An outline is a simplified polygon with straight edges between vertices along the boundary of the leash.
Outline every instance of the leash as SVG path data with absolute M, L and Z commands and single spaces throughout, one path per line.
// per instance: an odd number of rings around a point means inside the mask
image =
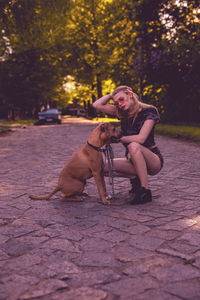
M 109 183 L 112 187 L 112 198 L 114 198 L 114 166 L 113 162 L 114 156 L 113 150 L 110 144 L 107 144 L 104 151 L 105 159 L 105 163 L 107 158 L 108 166 Z
M 91 147 L 97 151 L 104 153 L 105 157 L 105 161 L 104 163 L 105 165 L 107 159 L 108 164 L 108 169 L 109 183 L 112 187 L 112 198 L 114 198 L 114 166 L 113 162 L 114 156 L 113 150 L 110 144 L 106 144 L 105 148 L 103 148 L 97 147 L 91 144 L 87 141 L 87 144 Z

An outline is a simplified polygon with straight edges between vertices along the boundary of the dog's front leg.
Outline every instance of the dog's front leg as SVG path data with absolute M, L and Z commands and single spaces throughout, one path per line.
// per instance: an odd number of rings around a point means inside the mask
M 99 172 L 97 171 L 93 171 L 93 176 L 95 180 L 99 194 L 101 199 L 104 204 L 111 204 L 111 202 L 110 201 L 106 199 L 106 188 L 103 172 L 103 170 Z

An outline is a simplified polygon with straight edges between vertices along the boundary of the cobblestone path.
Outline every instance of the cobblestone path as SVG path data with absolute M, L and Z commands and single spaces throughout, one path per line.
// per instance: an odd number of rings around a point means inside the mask
M 129 204 L 130 198 L 128 191 L 130 187 L 129 180 L 122 178 L 115 178 L 115 198 L 110 206 L 104 206 L 100 202 L 93 179 L 88 180 L 86 191 L 89 195 L 82 203 L 63 202 L 59 193 L 55 195 L 48 201 L 35 201 L 28 199 L 30 194 L 45 194 L 55 187 L 60 172 L 67 159 L 85 142 L 96 124 L 74 124 L 67 123 L 62 125 L 38 126 L 30 126 L 0 138 L 0 279 L 0 299 L 83 300 L 144 300 L 148 299 L 157 300 L 200 299 L 200 150 L 199 145 L 185 142 L 157 135 L 157 141 L 165 159 L 165 164 L 161 173 L 149 179 L 153 195 L 153 203 L 134 207 Z M 113 145 L 115 157 L 124 155 L 123 145 Z

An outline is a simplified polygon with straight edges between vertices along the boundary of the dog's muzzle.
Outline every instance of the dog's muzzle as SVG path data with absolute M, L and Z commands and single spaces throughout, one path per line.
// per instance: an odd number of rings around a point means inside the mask
M 111 143 L 119 143 L 120 138 L 123 136 L 121 130 L 120 131 L 117 137 L 116 136 L 112 136 L 111 139 L 110 138 Z

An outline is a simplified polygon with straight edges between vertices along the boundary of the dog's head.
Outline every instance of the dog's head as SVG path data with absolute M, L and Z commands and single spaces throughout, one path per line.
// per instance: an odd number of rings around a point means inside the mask
M 101 134 L 102 132 L 105 136 L 105 142 L 108 143 L 115 143 L 119 142 L 120 137 L 122 136 L 121 129 L 119 127 L 112 125 L 114 124 L 108 123 L 102 123 L 101 125 L 100 123 L 100 126 Z

